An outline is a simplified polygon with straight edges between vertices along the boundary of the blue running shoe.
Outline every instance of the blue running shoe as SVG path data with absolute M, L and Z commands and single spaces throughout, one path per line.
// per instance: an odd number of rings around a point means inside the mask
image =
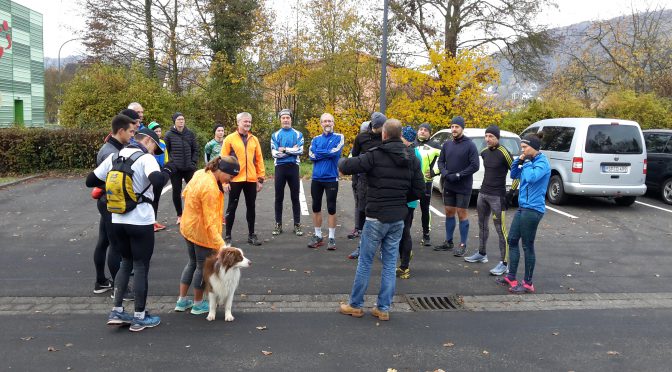
M 120 312 L 112 310 L 109 314 L 108 317 L 107 325 L 124 325 L 131 324 L 133 319 L 132 315 L 124 311 Z
M 138 332 L 143 330 L 146 328 L 151 328 L 160 325 L 160 316 L 150 315 L 149 312 L 145 312 L 145 316 L 144 319 L 133 317 L 131 326 L 130 326 L 129 330 L 133 332 Z
M 353 251 L 353 252 L 348 255 L 348 259 L 354 259 L 352 260 L 358 259 L 359 255 L 359 247 Z
M 209 303 L 207 300 L 203 300 L 200 304 L 195 304 L 191 309 L 191 314 L 198 315 L 203 314 L 209 312 Z
M 488 261 L 487 254 L 485 255 L 481 255 L 478 251 L 471 256 L 463 258 L 466 262 L 475 263 L 487 263 Z
M 175 312 L 183 312 L 192 307 L 193 305 L 193 301 L 186 298 L 182 300 L 178 300 L 174 309 Z

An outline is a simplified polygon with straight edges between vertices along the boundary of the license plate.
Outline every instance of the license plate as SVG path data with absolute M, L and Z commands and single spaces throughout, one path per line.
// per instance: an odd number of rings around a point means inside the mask
M 603 166 L 603 171 L 606 173 L 628 173 L 628 166 L 627 166 L 626 166 L 606 165 L 608 166 Z

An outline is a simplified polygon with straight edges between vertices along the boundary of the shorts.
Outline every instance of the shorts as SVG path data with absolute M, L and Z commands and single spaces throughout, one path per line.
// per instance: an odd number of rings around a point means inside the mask
M 468 209 L 471 198 L 471 191 L 467 194 L 456 193 L 449 190 L 444 189 L 443 198 L 444 206 L 453 207 L 464 209 Z
M 338 182 L 323 182 L 312 180 L 311 185 L 312 209 L 315 214 L 321 212 L 323 194 L 326 194 L 328 214 L 332 215 L 336 215 L 336 205 L 338 190 Z

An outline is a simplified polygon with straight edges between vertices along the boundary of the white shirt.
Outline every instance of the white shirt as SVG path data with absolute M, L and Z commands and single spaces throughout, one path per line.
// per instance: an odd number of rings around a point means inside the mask
M 132 178 L 132 186 L 134 191 L 138 196 L 146 187 L 147 189 L 143 194 L 149 201 L 138 204 L 135 209 L 127 213 L 123 214 L 112 213 L 112 223 L 119 224 L 142 225 L 152 225 L 155 220 L 154 211 L 150 201 L 154 199 L 153 189 L 150 185 L 148 175 L 154 172 L 161 170 L 155 158 L 149 154 L 144 154 L 137 159 L 133 164 L 131 168 L 134 172 Z M 107 175 L 112 168 L 112 158 L 114 154 L 110 154 L 94 171 L 95 176 L 105 182 Z M 119 156 L 128 157 L 134 153 L 141 150 L 137 148 L 124 148 L 119 152 Z

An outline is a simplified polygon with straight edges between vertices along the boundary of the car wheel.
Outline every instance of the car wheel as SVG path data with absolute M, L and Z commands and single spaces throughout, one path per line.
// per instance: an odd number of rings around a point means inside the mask
M 663 201 L 668 204 L 672 204 L 672 177 L 664 181 L 661 186 L 661 196 Z
M 562 179 L 559 175 L 553 175 L 550 179 L 547 191 L 547 198 L 549 202 L 553 204 L 558 205 L 564 204 L 567 200 L 567 195 L 564 191 L 564 187 Z
M 615 198 L 615 201 L 617 205 L 622 206 L 631 206 L 636 201 L 636 197 L 634 196 L 626 196 L 622 197 L 619 197 Z

